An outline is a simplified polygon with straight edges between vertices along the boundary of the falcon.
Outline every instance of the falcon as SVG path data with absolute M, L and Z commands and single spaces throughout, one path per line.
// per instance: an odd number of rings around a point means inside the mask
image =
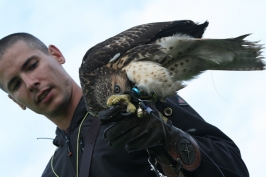
M 162 100 L 174 94 L 185 86 L 184 82 L 192 79 L 207 70 L 243 70 L 247 71 L 252 70 L 264 70 L 264 65 L 261 54 L 262 45 L 255 42 L 244 40 L 248 35 L 243 35 L 235 38 L 221 39 L 203 39 L 202 37 L 205 30 L 209 23 L 207 22 L 199 24 L 189 20 L 179 20 L 181 21 L 162 22 L 152 23 L 136 26 L 125 31 L 98 44 L 88 50 L 83 58 L 79 72 L 82 89 L 88 111 L 97 116 L 100 111 L 106 109 L 111 105 L 119 103 L 128 104 L 128 112 L 135 112 L 135 107 L 129 103 L 131 98 L 128 94 L 132 89 L 137 89 L 138 94 Z

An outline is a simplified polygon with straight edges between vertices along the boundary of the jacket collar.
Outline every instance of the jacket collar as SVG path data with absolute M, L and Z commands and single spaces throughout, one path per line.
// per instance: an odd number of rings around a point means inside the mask
M 87 112 L 85 104 L 84 98 L 82 97 L 79 102 L 77 106 L 77 108 L 76 108 L 71 121 L 69 128 L 67 128 L 66 133 L 69 134 L 75 130 L 80 124 L 82 120 L 86 114 Z M 58 127 L 57 129 L 59 129 Z
M 70 125 L 67 129 L 68 130 L 64 131 L 60 129 L 57 126 L 56 132 L 56 136 L 53 142 L 54 145 L 58 147 L 59 146 L 63 146 L 65 144 L 65 140 L 60 136 L 66 136 L 72 133 L 80 124 L 82 120 L 86 114 L 87 112 L 85 104 L 84 98 L 82 97 L 79 102 L 76 108 L 72 117 Z

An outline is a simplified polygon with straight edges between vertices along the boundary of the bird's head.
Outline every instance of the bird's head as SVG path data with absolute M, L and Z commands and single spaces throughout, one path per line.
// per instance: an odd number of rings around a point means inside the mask
M 122 71 L 117 72 L 116 70 L 110 68 L 104 67 L 103 67 L 99 69 L 89 73 L 90 72 L 80 72 L 81 85 L 83 90 L 83 94 L 84 96 L 87 109 L 89 111 L 96 115 L 101 111 L 108 108 L 107 104 L 106 104 L 109 97 L 116 94 L 119 95 L 131 90 L 130 82 L 127 77 L 126 72 Z
M 110 107 L 107 105 L 107 101 L 111 96 L 116 95 L 120 95 L 131 90 L 130 83 L 125 72 L 113 72 L 111 73 L 105 76 L 105 77 L 99 80 L 100 81 L 96 83 L 95 96 L 95 102 L 97 99 L 97 101 L 99 105 L 97 112 L 101 111 Z M 119 103 L 120 102 L 116 103 L 119 104 Z

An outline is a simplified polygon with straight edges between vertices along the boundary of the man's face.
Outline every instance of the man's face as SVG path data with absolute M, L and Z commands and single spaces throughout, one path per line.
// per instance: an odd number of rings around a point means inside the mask
M 40 50 L 31 48 L 24 41 L 19 41 L 7 50 L 0 61 L 0 83 L 3 88 L 15 101 L 24 105 L 35 112 L 50 117 L 56 116 L 62 112 L 69 102 L 71 97 L 72 87 L 71 79 L 61 65 L 65 61 L 60 51 L 55 46 L 49 47 L 49 55 L 44 53 Z

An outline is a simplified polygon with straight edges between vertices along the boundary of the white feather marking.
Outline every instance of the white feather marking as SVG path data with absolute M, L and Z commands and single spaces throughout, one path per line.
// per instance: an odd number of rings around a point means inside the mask
M 191 37 L 190 36 L 177 33 L 177 34 L 174 35 L 169 37 L 166 37 L 156 40 L 155 43 L 160 45 L 164 47 L 165 48 L 173 47 L 177 48 L 181 47 L 177 45 L 179 45 L 186 41 L 189 41 L 195 39 Z
M 110 63 L 115 61 L 119 58 L 120 54 L 121 53 L 117 53 L 109 62 Z
M 194 44 L 194 38 L 191 37 L 186 35 L 181 34 L 177 34 L 169 37 L 165 37 L 157 40 L 153 43 L 160 45 L 164 48 L 168 49 L 166 52 L 167 54 L 172 56 L 175 57 L 185 53 L 190 46 Z

